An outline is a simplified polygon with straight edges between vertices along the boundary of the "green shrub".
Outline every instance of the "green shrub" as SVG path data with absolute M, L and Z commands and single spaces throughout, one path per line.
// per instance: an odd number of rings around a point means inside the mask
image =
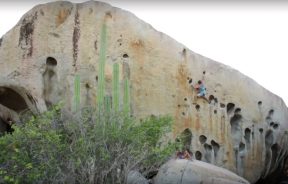
M 60 112 L 59 106 L 50 111 L 33 118 L 21 126 L 12 126 L 15 130 L 13 133 L 0 137 L 0 183 L 110 183 L 125 183 L 128 172 L 135 169 L 146 174 L 158 167 L 174 153 L 175 146 L 171 143 L 160 144 L 159 140 L 167 133 L 171 131 L 171 118 L 167 117 L 151 117 L 145 120 L 140 123 L 133 118 L 128 117 L 120 113 L 116 114 L 100 112 L 95 113 L 94 109 L 82 109 L 81 115 L 73 115 L 68 113 Z

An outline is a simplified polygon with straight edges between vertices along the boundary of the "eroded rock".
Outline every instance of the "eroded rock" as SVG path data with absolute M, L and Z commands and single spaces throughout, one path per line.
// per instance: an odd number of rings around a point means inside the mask
M 229 169 L 253 183 L 260 178 L 264 178 L 277 169 L 287 156 L 288 132 L 288 117 L 287 108 L 282 99 L 263 88 L 250 78 L 227 66 L 195 53 L 166 35 L 157 31 L 130 13 L 103 3 L 91 1 L 84 3 L 76 4 L 60 1 L 37 6 L 25 14 L 14 28 L 2 37 L 0 42 L 0 92 L 4 89 L 8 93 L 0 93 L 0 103 L 14 112 L 20 113 L 27 108 L 35 113 L 44 111 L 61 100 L 68 111 L 76 111 L 83 107 L 89 106 L 96 107 L 100 105 L 117 110 L 123 110 L 140 119 L 152 115 L 172 115 L 175 120 L 172 133 L 169 138 L 174 139 L 178 136 L 189 133 L 189 140 L 185 140 L 185 145 L 191 149 L 197 159 Z M 191 87 L 199 80 L 203 80 L 207 90 L 206 99 L 196 97 L 196 91 Z M 15 103 L 14 97 L 19 98 L 19 104 Z

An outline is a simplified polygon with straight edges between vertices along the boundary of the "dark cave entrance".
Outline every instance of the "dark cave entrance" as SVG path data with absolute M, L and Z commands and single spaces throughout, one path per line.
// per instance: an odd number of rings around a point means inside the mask
M 8 87 L 0 87 L 0 134 L 2 134 L 6 132 L 12 132 L 12 130 L 11 125 L 17 121 L 19 121 L 19 114 L 29 108 L 25 100 L 19 93 L 12 89 Z

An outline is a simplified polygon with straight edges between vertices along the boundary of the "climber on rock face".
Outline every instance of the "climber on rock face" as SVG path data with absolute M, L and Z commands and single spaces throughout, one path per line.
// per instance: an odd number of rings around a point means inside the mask
M 206 89 L 202 81 L 200 79 L 197 84 L 196 84 L 194 88 L 196 89 L 198 93 L 197 92 L 197 97 L 205 97 L 206 93 Z

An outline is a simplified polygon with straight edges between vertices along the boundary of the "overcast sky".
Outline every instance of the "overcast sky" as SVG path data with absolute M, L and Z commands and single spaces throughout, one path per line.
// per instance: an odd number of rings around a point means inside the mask
M 140 1 L 102 0 L 114 6 L 127 10 L 133 13 L 141 19 L 145 21 L 161 32 L 165 33 L 195 52 L 232 67 L 252 78 L 267 89 L 283 98 L 286 104 L 288 104 L 288 87 L 286 86 L 288 78 L 288 72 L 286 66 L 288 62 L 288 4 L 281 1 L 274 1 L 270 4 L 269 1 L 241 1 L 211 1 L 190 1 L 186 0 L 178 1 L 167 1 L 163 0 L 154 1 L 150 0 L 146 1 Z M 0 37 L 4 34 L 16 24 L 23 14 L 37 4 L 46 2 L 50 2 L 54 0 L 32 0 L 28 1 L 12 0 L 8 1 L 0 0 Z M 84 2 L 83 1 L 72 0 L 72 2 Z

